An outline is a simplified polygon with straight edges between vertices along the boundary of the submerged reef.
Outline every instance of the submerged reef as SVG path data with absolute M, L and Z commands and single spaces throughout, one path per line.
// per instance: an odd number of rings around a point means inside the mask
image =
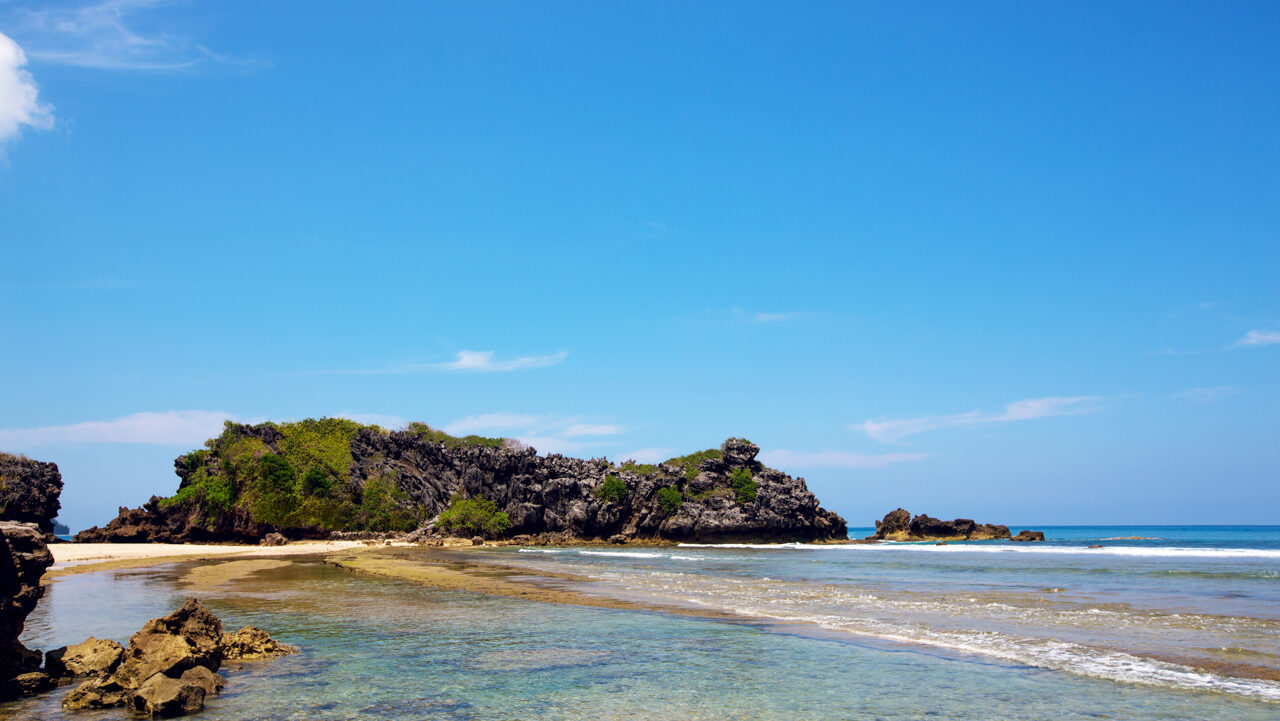
M 174 468 L 181 481 L 175 496 L 154 497 L 138 509 L 121 508 L 116 520 L 77 534 L 78 542 L 257 542 L 276 532 L 290 538 L 317 538 L 357 532 L 431 532 L 487 538 L 532 534 L 557 534 L 577 540 L 817 541 L 846 539 L 848 526 L 842 517 L 822 508 L 803 480 L 764 466 L 756 458 L 760 448 L 743 438 L 730 438 L 718 447 L 652 464 L 538 454 L 533 448 L 504 438 L 454 437 L 417 422 L 398 432 L 341 419 L 328 418 L 290 423 L 226 424 L 223 433 L 199 450 L 177 457 Z

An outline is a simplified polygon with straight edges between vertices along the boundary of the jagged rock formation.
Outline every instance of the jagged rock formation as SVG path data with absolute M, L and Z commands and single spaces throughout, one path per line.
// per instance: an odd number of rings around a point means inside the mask
M 1010 539 L 1011 535 L 1008 526 L 989 524 L 978 524 L 971 519 L 958 519 L 947 521 L 933 518 L 925 514 L 914 516 L 904 509 L 899 508 L 890 512 L 881 520 L 876 522 L 876 533 L 868 539 L 902 541 L 944 541 Z
M 1041 542 L 1045 541 L 1045 537 L 1044 532 L 1028 530 L 1023 530 L 1009 540 L 1021 542 Z
M 193 598 L 188 598 L 181 608 L 169 615 L 149 621 L 131 637 L 128 647 L 91 638 L 83 643 L 50 652 L 49 674 L 90 677 L 63 699 L 63 707 L 69 710 L 98 709 L 126 706 L 137 716 L 176 716 L 200 710 L 208 697 L 220 692 L 227 681 L 216 672 L 224 661 L 274 657 L 294 653 L 296 649 L 280 644 L 259 628 L 249 626 L 235 634 L 223 634 L 221 620 Z
M 43 690 L 48 681 L 36 672 L 41 664 L 42 654 L 38 651 L 26 649 L 19 641 L 27 617 L 44 593 L 39 579 L 54 560 L 46 545 L 52 540 L 53 520 L 60 507 L 61 477 L 56 465 L 0 452 L 0 698 Z
M 60 496 L 63 484 L 57 464 L 41 462 L 21 456 L 0 452 L 0 520 L 37 524 L 43 533 L 50 534 L 54 533 L 54 521 L 60 508 Z
M 732 437 L 722 447 L 653 466 L 566 457 L 492 439 L 455 439 L 420 424 L 394 432 L 332 419 L 295 424 L 227 425 L 227 430 L 206 449 L 179 457 L 174 466 L 182 481 L 175 499 L 153 498 L 140 509 L 121 509 L 120 516 L 105 526 L 79 533 L 77 542 L 196 542 L 216 540 L 255 542 L 276 531 L 292 538 L 326 536 L 329 532 L 406 530 L 426 526 L 458 495 L 489 499 L 511 520 L 505 535 L 563 533 L 578 539 L 630 539 L 807 541 L 846 538 L 846 523 L 838 514 L 822 509 L 803 481 L 757 462 L 758 446 Z M 264 478 L 281 478 L 294 491 L 286 502 L 274 502 Z M 280 508 L 317 509 L 303 521 L 276 510 Z M 346 422 L 340 444 L 320 432 Z M 370 504 L 375 488 L 379 498 L 394 498 L 394 509 Z M 602 484 L 611 479 L 615 493 L 602 493 Z M 222 508 L 204 498 L 224 498 Z M 299 437 L 308 440 L 304 454 Z

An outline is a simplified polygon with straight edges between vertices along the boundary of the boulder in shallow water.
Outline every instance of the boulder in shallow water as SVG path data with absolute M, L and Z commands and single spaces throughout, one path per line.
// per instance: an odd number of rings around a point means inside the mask
M 287 655 L 297 652 L 296 648 L 280 643 L 275 640 L 265 631 L 255 626 L 249 625 L 235 633 L 227 633 L 222 636 L 223 659 L 228 661 L 261 659 Z
M 82 643 L 55 649 L 46 653 L 45 660 L 46 671 L 55 676 L 105 676 L 111 674 L 122 661 L 124 654 L 124 647 L 118 642 L 91 637 Z
M 226 679 L 220 675 L 202 666 L 197 666 L 185 671 L 179 679 L 185 683 L 200 686 L 205 692 L 206 697 L 219 693 L 226 685 Z
M 137 688 L 154 674 L 159 673 L 175 677 L 195 666 L 203 666 L 215 671 L 220 665 L 223 657 L 221 621 L 194 598 L 188 598 L 182 608 L 167 616 L 149 621 L 131 639 L 123 661 L 113 677 L 128 688 Z
M 1044 532 L 1028 530 L 1023 530 L 1011 538 L 1012 541 L 1025 542 L 1041 542 L 1045 541 L 1045 537 Z
M 130 692 L 112 678 L 99 678 L 86 681 L 66 695 L 62 702 L 63 708 L 69 710 L 86 710 L 112 708 L 124 705 Z
M 139 688 L 128 697 L 128 704 L 133 714 L 155 717 L 166 717 L 177 716 L 195 712 L 203 708 L 205 697 L 205 690 L 201 686 L 158 673 L 145 680 Z
M 910 533 L 911 514 L 902 507 L 890 512 L 881 520 L 875 522 L 876 533 L 872 538 L 884 540 L 906 540 Z

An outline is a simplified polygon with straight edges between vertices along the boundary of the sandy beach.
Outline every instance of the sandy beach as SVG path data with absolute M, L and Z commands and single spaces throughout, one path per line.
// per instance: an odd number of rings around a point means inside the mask
M 46 580 L 72 574 L 119 568 L 135 568 L 176 561 L 212 560 L 227 558 L 273 558 L 322 554 L 368 547 L 373 544 L 362 541 L 307 541 L 277 546 L 256 546 L 225 544 L 166 544 L 162 543 L 112 544 L 59 543 L 49 546 L 56 562 L 45 575 Z

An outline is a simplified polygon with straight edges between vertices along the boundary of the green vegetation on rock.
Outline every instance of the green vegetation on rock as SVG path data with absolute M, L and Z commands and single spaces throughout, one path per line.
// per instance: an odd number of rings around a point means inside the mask
M 413 433 L 423 440 L 441 443 L 450 448 L 460 448 L 474 446 L 492 447 L 494 448 L 503 447 L 507 439 L 470 435 L 462 437 L 455 437 L 420 422 L 413 422 L 406 427 L 406 431 Z
M 722 451 L 717 448 L 711 448 L 686 455 L 672 458 L 665 461 L 663 465 L 672 465 L 681 468 L 685 481 L 690 482 L 697 478 L 698 472 L 698 467 L 703 461 L 711 459 L 721 459 Z
M 627 492 L 627 488 L 625 484 L 618 476 L 610 474 L 605 479 L 601 486 L 597 490 L 595 495 L 609 503 L 620 503 L 626 498 Z
M 460 492 L 451 497 L 450 506 L 438 516 L 436 526 L 446 530 L 492 537 L 499 536 L 511 527 L 510 517 L 504 512 L 498 510 L 495 503 L 481 496 L 467 498 Z
M 668 486 L 658 490 L 656 494 L 660 512 L 667 517 L 675 514 L 683 503 L 683 496 L 680 490 L 673 486 Z
M 736 499 L 739 504 L 744 504 L 755 501 L 757 496 L 758 485 L 753 479 L 751 472 L 744 468 L 738 468 L 730 474 L 730 485 L 736 494 Z

